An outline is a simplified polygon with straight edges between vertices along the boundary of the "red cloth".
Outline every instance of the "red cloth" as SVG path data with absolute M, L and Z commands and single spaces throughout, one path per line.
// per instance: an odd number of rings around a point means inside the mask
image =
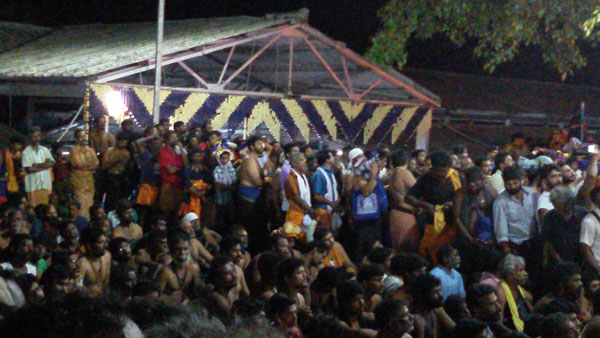
M 170 185 L 174 187 L 179 190 L 183 190 L 183 180 L 181 174 L 184 164 L 182 155 L 178 155 L 168 146 L 163 146 L 159 152 L 158 157 L 159 169 L 161 178 L 163 183 Z M 168 165 L 175 167 L 180 168 L 180 170 L 174 174 L 170 174 L 166 167 Z

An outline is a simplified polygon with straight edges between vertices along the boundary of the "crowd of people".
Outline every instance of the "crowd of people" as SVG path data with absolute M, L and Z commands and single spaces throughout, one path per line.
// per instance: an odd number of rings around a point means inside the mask
M 124 120 L 117 135 L 106 132 L 106 117 L 97 117 L 89 131 L 75 130 L 75 146 L 43 146 L 41 130 L 33 128 L 25 140 L 15 136 L 0 157 L 0 330 L 16 337 L 101 336 L 128 337 L 444 337 L 600 337 L 600 187 L 597 152 L 580 145 L 566 153 L 515 143 L 504 149 L 489 147 L 484 156 L 472 160 L 466 147 L 459 144 L 448 150 L 408 151 L 387 146 L 367 149 L 350 145 L 338 150 L 301 142 L 281 144 L 266 135 L 226 138 L 209 124 L 193 125 L 165 120 L 138 133 L 132 120 Z

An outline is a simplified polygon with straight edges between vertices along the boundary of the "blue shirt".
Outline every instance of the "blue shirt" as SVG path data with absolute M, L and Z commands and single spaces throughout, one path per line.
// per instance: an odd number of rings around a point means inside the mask
M 311 190 L 313 194 L 325 196 L 328 191 L 328 187 L 327 180 L 324 176 L 321 171 L 317 170 L 314 174 L 311 179 Z M 318 167 L 321 168 L 326 172 L 328 176 L 330 181 L 333 182 L 334 178 L 333 171 L 330 169 L 323 166 Z M 327 205 L 319 202 L 315 202 L 315 207 L 325 209 Z
M 441 282 L 441 291 L 443 292 L 443 296 L 444 302 L 450 295 L 459 295 L 463 299 L 467 298 L 466 297 L 463 280 L 460 273 L 454 269 L 450 270 L 450 271 L 443 267 L 439 266 L 430 271 L 430 274 L 438 278 Z

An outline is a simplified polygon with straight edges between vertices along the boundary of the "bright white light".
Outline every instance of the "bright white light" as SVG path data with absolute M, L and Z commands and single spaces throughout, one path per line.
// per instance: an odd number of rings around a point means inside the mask
M 127 110 L 127 109 L 123 100 L 121 93 L 116 91 L 110 91 L 106 96 L 106 100 L 105 100 L 107 107 L 106 107 L 110 116 L 114 118 L 117 122 L 121 122 L 124 118 L 124 114 Z

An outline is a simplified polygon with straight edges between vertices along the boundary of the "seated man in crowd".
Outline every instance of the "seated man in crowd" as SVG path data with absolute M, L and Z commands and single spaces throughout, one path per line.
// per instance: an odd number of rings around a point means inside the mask
M 79 259 L 79 270 L 83 277 L 84 288 L 91 296 L 98 296 L 103 294 L 108 285 L 110 280 L 111 260 L 110 253 L 106 251 L 106 244 L 108 240 L 101 230 L 94 228 L 87 228 L 82 235 L 82 243 L 85 248 L 85 255 Z
M 533 312 L 533 307 L 531 303 L 533 299 L 532 294 L 523 288 L 528 279 L 528 274 L 525 270 L 525 260 L 521 257 L 508 254 L 500 264 L 499 273 L 500 281 L 496 288 L 499 303 L 503 313 L 504 323 L 508 328 L 521 332 L 523 331 L 525 322 Z M 510 182 L 507 188 L 510 189 Z

